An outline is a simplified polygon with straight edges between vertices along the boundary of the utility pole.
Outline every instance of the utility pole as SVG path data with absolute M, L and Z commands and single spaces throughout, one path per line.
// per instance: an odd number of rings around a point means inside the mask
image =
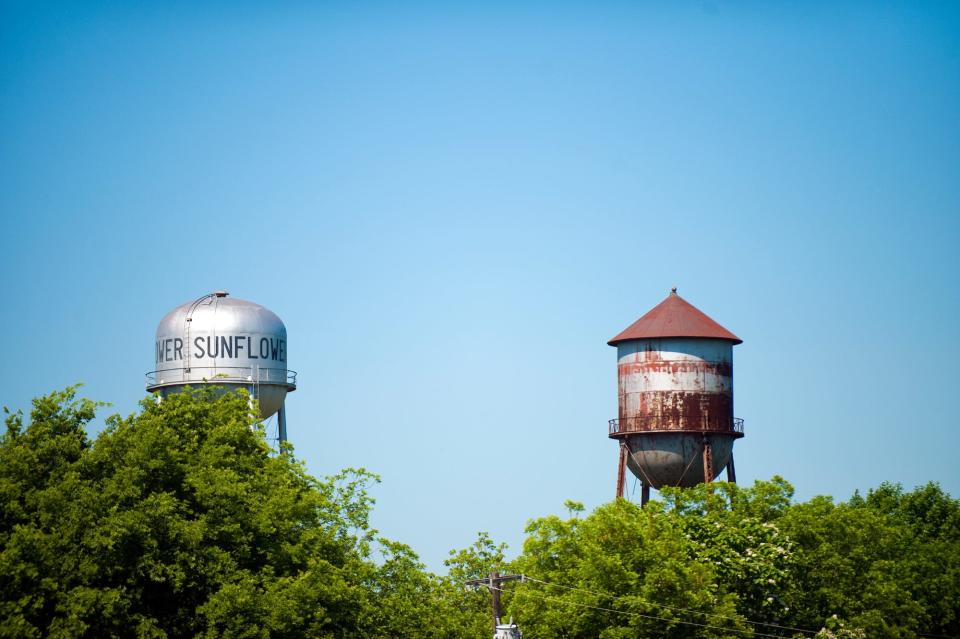
M 466 585 L 476 587 L 483 586 L 488 588 L 491 593 L 493 617 L 493 623 L 494 633 L 497 633 L 497 627 L 500 623 L 502 615 L 500 593 L 501 595 L 501 587 L 504 582 L 518 580 L 523 580 L 524 575 L 508 575 L 502 576 L 497 572 L 492 572 L 488 578 L 469 580 L 465 582 Z

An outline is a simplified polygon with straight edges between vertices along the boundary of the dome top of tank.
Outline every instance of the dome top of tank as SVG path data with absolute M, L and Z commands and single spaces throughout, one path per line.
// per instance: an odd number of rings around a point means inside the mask
M 607 343 L 612 346 L 625 341 L 662 338 L 700 338 L 726 340 L 738 345 L 743 341 L 677 294 L 677 289 L 673 288 L 670 294 L 660 303 Z
M 230 296 L 227 291 L 219 290 L 196 300 L 179 305 L 166 314 L 161 320 L 157 329 L 157 336 L 183 329 L 185 320 L 189 317 L 198 327 L 202 325 L 220 332 L 238 331 L 285 335 L 286 327 L 280 318 L 270 310 L 254 302 Z M 215 304 L 210 303 L 215 300 Z

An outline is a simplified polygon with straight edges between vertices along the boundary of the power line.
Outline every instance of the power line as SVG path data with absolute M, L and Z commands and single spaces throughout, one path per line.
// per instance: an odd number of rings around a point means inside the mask
M 624 615 L 678 624 L 710 629 L 714 629 L 737 633 L 746 634 L 756 637 L 766 637 L 776 639 L 784 639 L 783 635 L 777 635 L 761 633 L 752 630 L 746 630 L 695 622 L 671 619 L 640 613 L 617 610 L 615 609 L 569 601 L 555 597 L 539 595 L 534 595 L 528 593 L 526 595 L 546 601 L 554 601 L 573 606 Z M 502 588 L 494 588 L 498 590 L 502 592 Z
M 795 627 L 786 626 L 772 623 L 755 621 L 713 613 L 706 612 L 697 610 L 671 606 L 654 602 L 638 597 L 633 597 L 639 601 L 654 606 L 676 611 L 685 612 L 734 621 L 744 621 L 749 624 L 762 626 L 805 633 L 809 633 L 814 635 L 819 631 Z M 562 585 L 548 582 L 525 575 L 524 580 L 543 584 L 543 585 L 583 592 L 594 595 L 615 598 L 617 597 L 610 593 L 594 591 L 582 588 Z

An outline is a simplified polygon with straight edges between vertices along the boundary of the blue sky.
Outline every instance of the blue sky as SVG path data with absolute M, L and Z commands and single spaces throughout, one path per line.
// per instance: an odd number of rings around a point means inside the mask
M 606 420 L 616 415 L 616 359 L 606 341 L 665 297 L 671 287 L 745 340 L 735 351 L 735 405 L 748 433 L 734 448 L 741 484 L 783 474 L 803 500 L 820 493 L 843 498 L 889 479 L 911 487 L 933 479 L 958 496 L 956 365 L 960 360 L 960 17 L 948 3 L 495 3 L 202 3 L 4 4 L 0 13 L 0 268 L 5 302 L 0 309 L 7 363 L 0 371 L 1 404 L 26 408 L 31 397 L 83 380 L 86 394 L 131 413 L 142 396 L 157 322 L 170 308 L 219 287 L 273 309 L 288 325 L 291 367 L 299 371 L 299 388 L 288 400 L 290 438 L 314 475 L 360 465 L 382 474 L 373 523 L 387 536 L 408 543 L 436 570 L 450 548 L 467 546 L 481 529 L 519 550 L 527 519 L 559 511 L 568 497 L 595 508 L 613 495 L 617 448 L 606 436 Z

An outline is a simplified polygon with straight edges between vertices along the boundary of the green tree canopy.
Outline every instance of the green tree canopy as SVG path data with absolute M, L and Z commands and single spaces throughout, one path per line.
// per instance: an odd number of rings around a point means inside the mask
M 644 508 L 620 499 L 585 514 L 582 503 L 566 501 L 566 515 L 531 519 L 521 555 L 508 562 L 504 547 L 482 532 L 468 548 L 451 552 L 445 577 L 429 573 L 409 546 L 380 537 L 368 524 L 373 503 L 367 488 L 378 478 L 363 470 L 349 470 L 323 480 L 310 477 L 288 447 L 273 452 L 244 395 L 207 389 L 144 402 L 137 415 L 108 418 L 106 427 L 92 440 L 86 432 L 100 404 L 78 398 L 74 387 L 34 400 L 28 421 L 21 413 L 8 414 L 0 443 L 0 637 L 281 637 L 473 639 L 491 635 L 489 591 L 465 589 L 464 582 L 496 571 L 529 575 L 530 579 L 505 586 L 502 601 L 530 639 L 559 637 L 621 639 L 776 636 L 871 638 L 960 637 L 960 503 L 932 483 L 910 491 L 889 483 L 839 504 L 826 496 L 795 504 L 792 487 L 780 477 L 745 488 L 721 482 L 667 491 Z
M 272 455 L 261 430 L 251 418 L 247 399 L 239 394 L 210 391 L 172 395 L 160 403 L 145 400 L 141 413 L 127 418 L 112 417 L 94 442 L 84 432 L 98 405 L 76 397 L 72 388 L 35 400 L 26 429 L 21 414 L 10 415 L 0 443 L 0 634 L 19 637 L 62 636 L 243 636 L 354 636 L 360 633 L 374 568 L 366 560 L 373 535 L 366 522 L 371 503 L 364 487 L 375 477 L 363 471 L 350 471 L 320 482 L 308 475 L 288 450 Z
M 932 483 L 907 493 L 898 485 L 884 484 L 864 498 L 856 495 L 847 503 L 836 504 L 822 496 L 805 503 L 792 503 L 793 488 L 777 476 L 748 488 L 720 482 L 683 489 L 663 489 L 663 500 L 642 508 L 622 500 L 605 505 L 585 517 L 545 517 L 531 521 L 522 554 L 511 565 L 535 580 L 515 587 L 508 611 L 523 622 L 528 639 L 543 637 L 744 637 L 749 635 L 896 638 L 929 636 L 960 637 L 960 547 L 959 504 Z
M 598 508 L 586 518 L 573 517 L 565 520 L 555 516 L 535 520 L 527 527 L 528 536 L 521 556 L 514 563 L 513 568 L 536 579 L 517 587 L 509 611 L 524 623 L 530 637 L 601 637 L 611 639 L 633 637 L 718 637 L 737 636 L 721 628 L 745 629 L 735 604 L 735 597 L 719 586 L 713 564 L 689 560 L 695 553 L 694 544 L 655 501 L 643 508 L 622 499 Z

